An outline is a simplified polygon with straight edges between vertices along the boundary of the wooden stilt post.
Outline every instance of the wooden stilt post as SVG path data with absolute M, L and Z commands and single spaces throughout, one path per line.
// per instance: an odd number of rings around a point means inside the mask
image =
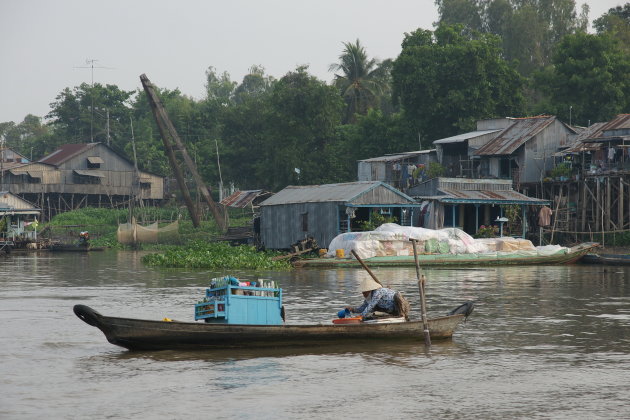
M 611 203 L 611 190 L 612 178 L 609 176 L 606 177 L 606 202 L 605 209 L 606 213 L 605 222 L 605 229 L 602 230 L 611 231 L 611 212 L 612 208 Z

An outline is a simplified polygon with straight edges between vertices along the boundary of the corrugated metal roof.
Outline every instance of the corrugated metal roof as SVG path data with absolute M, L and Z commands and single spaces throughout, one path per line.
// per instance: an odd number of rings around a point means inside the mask
M 80 170 L 77 169 L 73 170 L 76 174 L 84 176 L 95 177 L 104 178 L 105 176 L 101 171 L 91 170 Z
M 0 209 L 3 211 L 9 211 L 17 213 L 30 214 L 38 214 L 40 211 L 40 209 L 30 202 L 8 191 L 0 191 Z
M 2 170 L 4 171 L 19 167 L 27 165 L 25 163 L 11 162 L 3 162 L 1 166 L 2 166 Z
M 256 198 L 263 194 L 263 190 L 249 190 L 247 191 L 237 191 L 225 198 L 219 203 L 223 205 L 236 208 L 244 208 L 251 204 Z
M 585 151 L 598 150 L 601 146 L 601 145 L 585 142 L 588 139 L 601 136 L 602 132 L 602 127 L 608 123 L 602 122 L 604 123 L 595 123 L 581 131 L 576 137 L 574 137 L 570 146 L 563 150 L 554 154 L 554 156 L 561 156 L 572 153 L 579 153 Z
M 488 204 L 492 203 L 497 204 L 517 204 L 544 205 L 550 202 L 547 200 L 543 200 L 526 196 L 513 190 L 507 191 L 470 190 L 439 189 L 445 196 L 436 197 L 440 202 L 459 203 L 483 203 Z
M 347 202 L 352 200 L 362 194 L 380 186 L 395 192 L 395 193 L 412 201 L 414 200 L 401 192 L 380 181 L 357 181 L 359 182 L 304 186 L 288 186 L 260 204 L 261 206 L 311 202 Z
M 533 137 L 556 120 L 556 116 L 543 116 L 539 117 L 535 117 L 518 119 L 514 119 L 514 123 L 505 129 L 492 140 L 477 150 L 474 155 L 507 155 L 511 154 Z
M 87 159 L 90 164 L 103 164 L 104 162 L 102 158 L 98 156 L 91 156 L 87 157 Z
M 601 131 L 615 130 L 624 129 L 630 129 L 630 114 L 619 114 L 612 120 L 604 125 L 601 129 Z
M 479 130 L 461 134 L 454 136 L 433 141 L 433 144 L 439 144 L 456 143 L 463 142 L 467 140 L 489 134 L 502 131 L 498 129 L 494 129 L 492 130 Z
M 603 122 L 598 122 L 600 123 L 595 123 L 581 131 L 574 139 L 572 145 L 576 145 L 578 142 L 582 142 L 587 139 L 601 137 L 603 127 L 609 123 Z
M 61 164 L 76 155 L 83 152 L 91 149 L 100 143 L 86 143 L 82 144 L 66 144 L 61 146 L 55 151 L 41 159 L 37 162 L 51 164 L 56 166 Z
M 408 152 L 397 154 L 388 155 L 377 157 L 361 160 L 358 162 L 388 162 L 402 160 L 408 158 L 412 158 L 419 155 L 431 153 L 436 151 L 436 149 Z

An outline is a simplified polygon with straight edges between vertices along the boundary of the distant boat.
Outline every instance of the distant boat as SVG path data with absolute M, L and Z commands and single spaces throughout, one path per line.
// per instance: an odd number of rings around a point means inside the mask
M 54 252 L 82 252 L 99 251 L 103 251 L 106 247 L 96 247 L 89 245 L 88 246 L 73 244 L 64 244 L 58 243 L 56 244 L 52 244 L 49 249 Z
M 624 254 L 608 254 L 588 253 L 582 258 L 581 262 L 587 264 L 593 264 L 616 265 L 630 265 L 630 255 Z
M 457 254 L 423 254 L 417 256 L 421 266 L 485 266 L 520 265 L 569 264 L 577 262 L 600 244 L 594 243 L 584 243 L 573 247 L 562 249 L 555 253 L 547 255 L 542 255 L 529 251 Z M 309 258 L 295 260 L 292 264 L 296 267 L 361 267 L 360 263 L 355 258 Z M 415 266 L 414 256 L 379 256 L 362 259 L 371 266 Z

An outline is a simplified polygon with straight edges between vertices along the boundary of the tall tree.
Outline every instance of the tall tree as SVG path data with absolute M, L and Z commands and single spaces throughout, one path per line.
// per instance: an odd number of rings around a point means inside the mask
M 234 99 L 236 103 L 242 103 L 251 97 L 265 94 L 270 89 L 274 82 L 274 78 L 265 74 L 265 69 L 261 66 L 254 65 L 249 69 L 249 73 L 245 75 L 242 82 L 236 88 L 234 92 Z
M 54 147 L 66 143 L 106 142 L 109 140 L 111 145 L 122 145 L 129 137 L 129 100 L 134 93 L 133 91 L 123 91 L 114 85 L 88 84 L 84 83 L 74 89 L 66 88 L 55 98 L 55 102 L 51 103 L 51 111 L 47 116 L 54 131 Z
M 623 7 L 619 6 L 609 9 L 609 11 L 597 19 L 594 20 L 593 25 L 599 34 L 607 33 L 608 34 L 619 41 L 619 46 L 628 54 L 630 54 L 630 3 L 626 3 Z
M 573 123 L 586 125 L 590 122 L 607 121 L 617 113 L 624 112 L 630 108 L 630 57 L 621 50 L 616 40 L 606 34 L 600 35 L 579 33 L 574 35 L 568 35 L 561 41 L 553 58 L 553 67 L 536 74 L 536 85 L 540 91 L 547 93 L 547 101 L 540 105 L 540 111 L 553 113 L 568 121 L 570 116 Z
M 335 72 L 334 85 L 339 91 L 346 103 L 346 109 L 345 122 L 351 122 L 355 120 L 355 114 L 365 115 L 369 109 L 378 107 L 385 94 L 389 92 L 389 71 L 391 67 L 391 61 L 386 61 L 382 63 L 376 59 L 369 59 L 365 49 L 357 38 L 355 43 L 343 43 L 344 49 L 339 58 L 339 63 L 334 63 L 329 66 L 329 70 Z
M 206 87 L 207 95 L 206 100 L 214 101 L 224 105 L 228 104 L 231 100 L 235 89 L 237 85 L 237 82 L 231 80 L 230 76 L 227 72 L 223 72 L 221 75 L 217 75 L 215 68 L 211 66 L 206 70 Z
M 468 29 L 480 32 L 484 30 L 483 24 L 484 0 L 435 0 L 440 18 L 439 23 L 447 25 L 462 24 Z
M 471 30 L 489 32 L 501 37 L 504 57 L 508 60 L 519 60 L 518 70 L 524 75 L 529 75 L 534 71 L 549 64 L 556 44 L 567 34 L 586 31 L 588 23 L 588 6 L 584 4 L 578 16 L 575 0 L 436 0 L 440 16 L 439 24 L 461 23 Z
M 401 53 L 395 62 L 392 73 L 395 96 L 400 99 L 407 119 L 413 124 L 424 140 L 423 146 L 428 146 L 428 142 L 474 128 L 476 119 L 519 114 L 522 110 L 523 98 L 522 93 L 523 81 L 516 71 L 502 58 L 499 38 L 490 34 L 469 33 L 462 25 L 446 26 L 439 26 L 435 31 L 419 30 L 405 36 Z

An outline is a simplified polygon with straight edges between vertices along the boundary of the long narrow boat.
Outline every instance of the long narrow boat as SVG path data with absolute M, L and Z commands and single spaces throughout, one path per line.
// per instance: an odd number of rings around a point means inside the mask
M 250 347 L 316 346 L 342 342 L 384 340 L 423 340 L 423 325 L 421 321 L 413 321 L 382 323 L 363 322 L 354 324 L 272 325 L 244 325 L 148 320 L 104 316 L 86 305 L 75 305 L 73 311 L 83 321 L 101 330 L 110 343 L 132 350 L 173 350 L 182 349 L 193 350 Z M 472 310 L 472 304 L 466 304 L 452 311 L 453 315 L 428 319 L 431 340 L 447 339 L 451 338 L 455 330 Z
M 513 265 L 569 264 L 578 262 L 581 258 L 600 245 L 596 243 L 584 243 L 573 247 L 562 249 L 555 253 L 547 255 L 540 255 L 532 251 L 524 251 L 508 253 L 504 252 L 499 252 L 483 254 L 422 254 L 417 256 L 421 266 L 488 266 Z M 307 259 L 299 259 L 293 262 L 294 267 L 361 267 L 360 263 L 354 258 L 309 258 Z M 365 258 L 364 261 L 371 266 L 415 266 L 414 256 L 383 256 L 379 257 Z
M 624 254 L 605 254 L 589 253 L 584 256 L 581 263 L 590 264 L 617 265 L 630 265 L 630 255 Z
M 54 252 L 82 252 L 101 251 L 105 250 L 105 247 L 83 246 L 72 244 L 52 244 L 49 249 Z

